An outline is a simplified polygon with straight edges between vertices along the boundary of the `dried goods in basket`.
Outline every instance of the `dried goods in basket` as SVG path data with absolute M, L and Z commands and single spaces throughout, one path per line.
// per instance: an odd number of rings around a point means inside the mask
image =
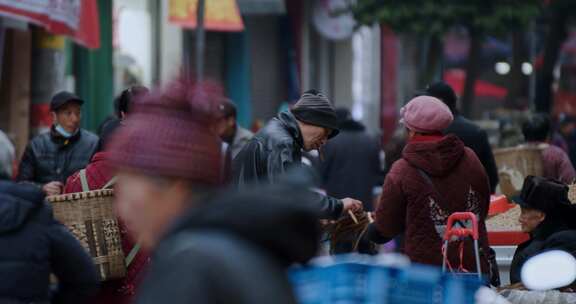
M 572 204 L 576 204 L 576 183 L 572 183 L 574 184 L 569 185 L 569 191 L 568 195 L 569 199 Z
M 509 231 L 507 232 L 516 231 L 521 231 L 521 226 L 518 220 L 521 212 L 520 206 L 516 204 L 516 206 L 504 212 L 490 217 L 486 220 L 486 224 L 487 230 L 491 232 L 498 231 Z
M 126 272 L 125 259 L 121 244 L 120 233 L 118 222 L 113 211 L 113 190 L 106 189 L 60 195 L 48 197 L 47 200 L 52 203 L 55 218 L 68 227 L 92 257 L 97 268 L 100 278 L 102 281 L 124 277 Z

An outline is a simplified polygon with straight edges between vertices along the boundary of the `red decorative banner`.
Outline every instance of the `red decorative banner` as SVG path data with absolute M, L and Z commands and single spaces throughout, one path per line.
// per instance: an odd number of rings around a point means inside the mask
M 35 24 L 41 26 L 51 33 L 70 36 L 78 43 L 86 47 L 94 49 L 100 46 L 98 13 L 97 0 L 0 0 L 0 16 L 4 16 Z
M 206 30 L 221 31 L 242 31 L 244 28 L 243 22 L 237 4 L 235 0 L 220 0 L 216 1 L 205 1 L 205 11 L 204 20 Z M 198 0 L 170 0 L 169 5 L 169 21 L 186 28 L 196 28 L 196 21 Z

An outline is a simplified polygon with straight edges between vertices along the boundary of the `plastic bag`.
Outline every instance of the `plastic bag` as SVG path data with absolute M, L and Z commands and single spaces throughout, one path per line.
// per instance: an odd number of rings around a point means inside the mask
M 512 304 L 571 304 L 576 303 L 576 293 L 569 293 L 561 292 L 556 290 L 542 291 L 533 291 L 511 290 L 504 290 L 499 293 L 503 296 Z

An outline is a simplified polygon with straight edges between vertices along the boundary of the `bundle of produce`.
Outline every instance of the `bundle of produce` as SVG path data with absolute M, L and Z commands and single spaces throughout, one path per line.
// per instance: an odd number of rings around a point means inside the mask
M 324 225 L 324 229 L 327 234 L 330 241 L 330 253 L 335 254 L 349 252 L 354 252 L 358 251 L 358 246 L 361 241 L 363 236 L 366 234 L 369 224 L 373 222 L 373 220 L 370 214 L 364 211 L 359 211 L 353 212 L 349 211 L 346 215 L 342 217 L 338 221 L 327 223 L 329 224 Z

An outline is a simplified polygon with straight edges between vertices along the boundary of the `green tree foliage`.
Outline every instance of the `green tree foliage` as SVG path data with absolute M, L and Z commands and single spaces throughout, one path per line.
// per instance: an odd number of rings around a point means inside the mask
M 517 29 L 525 28 L 541 12 L 542 0 L 358 0 L 350 4 L 350 8 L 359 25 L 371 25 L 375 23 L 385 24 L 397 32 L 403 32 L 427 35 L 437 35 L 442 34 L 455 26 L 462 26 L 473 29 L 482 33 L 507 33 Z
M 481 54 L 481 42 L 486 34 L 506 34 L 525 29 L 541 12 L 543 4 L 542 0 L 356 0 L 352 0 L 349 7 L 359 26 L 365 25 L 384 24 L 396 32 L 413 34 L 433 37 L 432 41 L 453 28 L 459 26 L 467 28 L 470 38 L 470 48 L 466 70 L 466 80 L 463 95 L 461 99 L 462 109 L 465 115 L 471 113 L 474 96 L 474 86 L 479 73 L 479 69 Z M 431 75 L 430 71 L 422 71 L 427 75 Z

